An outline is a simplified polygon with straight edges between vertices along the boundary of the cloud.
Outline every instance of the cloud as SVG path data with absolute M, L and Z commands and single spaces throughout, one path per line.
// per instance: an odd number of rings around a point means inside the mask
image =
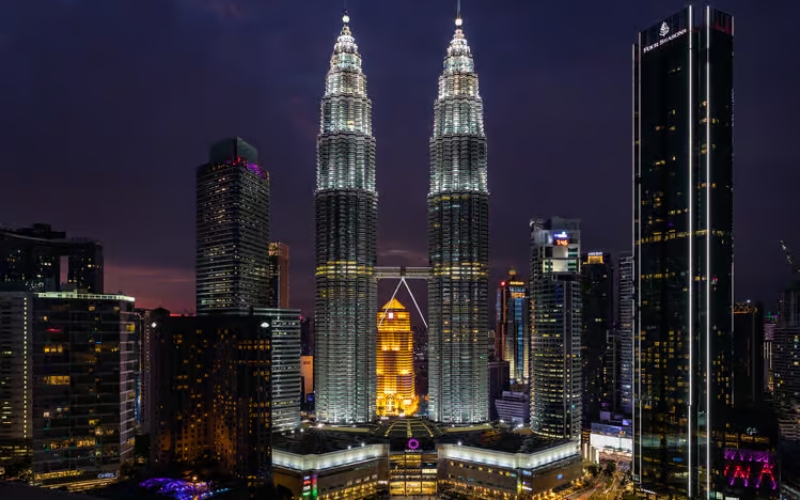
M 190 269 L 151 266 L 123 265 L 111 263 L 105 265 L 105 291 L 109 293 L 120 291 L 135 298 L 137 307 L 149 308 L 162 307 L 178 312 L 194 310 L 194 270 Z
M 378 258 L 389 260 L 389 262 L 380 262 L 380 265 L 395 265 L 418 266 L 428 266 L 428 257 L 427 253 L 411 250 L 399 248 L 392 249 L 378 249 Z

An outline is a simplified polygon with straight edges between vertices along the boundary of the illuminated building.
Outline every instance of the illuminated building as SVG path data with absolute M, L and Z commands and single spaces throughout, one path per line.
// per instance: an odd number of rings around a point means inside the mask
M 31 228 L 11 229 L 0 228 L 0 287 L 4 284 L 19 288 L 15 284 L 24 286 L 26 290 L 34 292 L 62 291 L 61 257 L 68 257 L 67 281 L 71 287 L 89 293 L 102 293 L 104 285 L 104 269 L 103 248 L 100 243 L 82 238 L 67 238 L 66 232 L 54 231 L 49 224 L 34 224 Z
M 251 307 L 269 307 L 269 282 L 268 278 L 269 258 L 270 183 L 268 174 L 258 164 L 257 150 L 239 138 L 229 138 L 211 146 L 209 162 L 196 170 L 196 310 L 199 315 L 217 311 L 248 313 Z
M 158 377 L 156 381 L 156 410 L 152 428 L 153 463 L 158 467 L 175 466 L 196 467 L 212 459 L 218 463 L 222 473 L 235 475 L 249 486 L 257 486 L 271 479 L 272 405 L 272 354 L 273 338 L 282 328 L 280 315 L 231 315 L 213 314 L 204 316 L 173 316 L 164 318 L 154 328 L 157 348 L 154 364 Z M 299 351 L 297 366 L 299 380 Z M 300 388 L 297 382 L 298 401 Z
M 773 363 L 773 354 L 774 334 L 778 321 L 777 313 L 767 311 L 764 317 L 764 330 L 763 334 L 764 342 L 764 373 L 763 375 L 765 387 L 765 391 L 770 394 L 774 394 Z
M 582 395 L 582 371 L 581 348 L 582 314 L 581 308 L 582 294 L 580 276 L 580 236 L 579 221 L 556 217 L 549 219 L 533 218 L 530 223 L 531 235 L 531 256 L 530 295 L 532 303 L 532 332 L 531 429 L 538 435 L 552 438 L 579 439 L 581 435 Z
M 634 333 L 633 326 L 634 294 L 634 264 L 633 253 L 625 252 L 620 255 L 618 269 L 618 309 L 617 324 L 614 332 L 616 345 L 617 365 L 616 373 L 618 377 L 618 396 L 619 410 L 625 415 L 632 416 L 633 400 L 633 363 Z
M 326 426 L 324 430 L 312 428 L 303 433 L 287 436 L 276 436 L 274 456 L 275 483 L 290 489 L 296 497 L 327 499 L 359 499 L 394 496 L 485 499 L 504 498 L 530 499 L 549 496 L 553 489 L 563 489 L 581 477 L 581 460 L 578 443 L 561 440 L 552 441 L 524 434 L 517 434 L 486 425 L 473 426 L 469 431 L 442 426 L 416 419 L 396 419 L 385 422 L 371 431 L 355 431 L 350 426 L 338 428 Z
M 691 6 L 641 32 L 633 49 L 633 129 L 632 158 L 634 279 L 636 308 L 634 350 L 634 448 L 633 477 L 641 490 L 677 497 L 713 497 L 721 493 L 724 482 L 721 444 L 712 437 L 724 432 L 725 418 L 733 402 L 732 368 L 733 254 L 733 17 L 709 7 L 698 9 Z
M 289 246 L 280 242 L 272 242 L 269 246 L 269 267 L 270 289 L 270 307 L 277 308 L 285 309 L 289 308 Z
M 614 268 L 610 254 L 601 252 L 583 252 L 581 257 L 582 305 L 582 335 L 581 345 L 583 392 L 583 431 L 587 438 L 591 428 L 591 421 L 598 419 L 601 408 L 616 410 L 617 402 L 616 384 L 617 380 L 616 351 L 616 342 L 613 336 L 614 304 Z
M 428 233 L 431 276 L 428 282 L 429 306 L 429 399 L 428 416 L 435 421 L 454 424 L 482 422 L 489 419 L 488 380 L 488 338 L 486 333 L 488 322 L 489 194 L 487 183 L 487 159 L 482 100 L 479 93 L 479 84 L 470 48 L 461 28 L 462 22 L 459 12 L 454 37 L 448 47 L 434 108 L 434 125 L 430 145 L 430 188 L 428 196 Z
M 23 464 L 32 454 L 33 420 L 31 416 L 33 382 L 32 378 L 33 362 L 33 334 L 31 322 L 33 315 L 33 296 L 29 293 L 0 292 L 0 406 L 0 462 L 0 466 L 7 469 L 14 463 Z
M 317 180 L 315 196 L 316 244 L 315 358 L 316 413 L 318 421 L 353 424 L 373 421 L 376 409 L 376 325 L 373 320 L 377 311 L 377 282 L 373 276 L 376 263 L 377 195 L 375 184 L 375 140 L 372 135 L 371 102 L 367 95 L 366 78 L 362 70 L 362 59 L 349 27 L 350 16 L 345 15 L 343 28 L 335 44 L 321 104 L 320 131 L 317 141 Z
M 529 384 L 530 369 L 529 365 L 530 343 L 530 308 L 526 283 L 517 278 L 516 270 L 511 269 L 506 279 L 502 281 L 497 292 L 497 331 L 500 338 L 498 343 L 501 347 L 500 355 L 503 360 L 508 362 L 512 383 L 521 384 Z
M 410 324 L 410 314 L 400 302 L 393 298 L 377 315 L 378 334 L 377 349 L 377 416 L 398 416 L 415 415 L 419 400 L 415 394 L 413 356 L 413 336 Z
M 72 491 L 87 489 L 116 481 L 122 464 L 133 458 L 136 386 L 136 360 L 134 299 L 125 296 L 90 294 L 71 292 L 0 292 L 0 342 L 3 348 L 0 391 L 3 397 L 0 431 L 0 458 L 5 466 L 24 457 L 31 461 L 34 484 L 54 488 L 65 487 Z
M 782 441 L 800 448 L 800 282 L 795 282 L 787 289 L 781 292 L 779 304 L 778 321 L 774 330 L 773 353 L 774 400 L 776 407 Z

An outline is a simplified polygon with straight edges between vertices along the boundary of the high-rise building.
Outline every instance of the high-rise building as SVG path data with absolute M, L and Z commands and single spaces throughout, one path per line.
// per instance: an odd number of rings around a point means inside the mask
M 3 346 L 0 393 L 3 397 L 0 421 L 0 462 L 15 461 L 26 455 L 32 467 L 34 484 L 50 487 L 91 488 L 118 479 L 121 465 L 133 457 L 136 393 L 136 316 L 133 310 L 134 300 L 130 297 L 69 292 L 0 292 L 0 341 Z
M 321 104 L 320 131 L 317 141 L 317 182 L 315 195 L 316 225 L 315 379 L 317 419 L 321 421 L 352 424 L 373 421 L 376 408 L 376 342 L 377 282 L 375 278 L 377 221 L 377 193 L 375 185 L 375 140 L 372 135 L 371 102 L 367 94 L 366 78 L 362 70 L 362 59 L 349 27 L 350 16 L 345 15 L 343 28 L 335 44 Z
M 633 476 L 643 490 L 682 497 L 713 496 L 723 491 L 722 453 L 717 444 L 724 442 L 724 415 L 733 402 L 731 370 L 733 290 L 733 17 L 709 7 L 699 9 L 691 6 L 641 32 L 633 49 L 633 238 L 635 257 L 635 374 Z
M 272 242 L 269 247 L 269 267 L 270 289 L 270 307 L 285 309 L 289 309 L 289 246 L 280 242 Z
M 415 414 L 418 406 L 418 399 L 415 393 L 415 378 L 413 358 L 413 335 L 410 324 L 410 314 L 398 300 L 394 298 L 377 313 L 378 336 L 377 349 L 377 416 L 410 416 Z
M 428 196 L 428 233 L 431 276 L 428 282 L 429 308 L 429 417 L 435 421 L 454 424 L 486 421 L 489 417 L 488 382 L 488 323 L 489 193 L 487 183 L 487 154 L 482 101 L 479 91 L 479 82 L 470 48 L 462 30 L 462 20 L 459 12 L 454 37 L 448 47 L 434 108 L 434 125 L 430 145 L 430 188 Z
M 579 439 L 581 434 L 582 400 L 582 369 L 581 348 L 582 316 L 581 303 L 582 299 L 580 241 L 580 225 L 578 220 L 554 217 L 550 219 L 533 218 L 530 223 L 531 237 L 531 254 L 530 297 L 532 302 L 531 417 L 531 427 L 534 433 L 545 437 L 567 439 Z
M 269 175 L 258 164 L 257 150 L 239 138 L 229 138 L 211 146 L 209 162 L 196 170 L 196 310 L 198 315 L 217 311 L 246 313 L 253 307 L 269 307 L 269 256 L 270 188 Z
M 67 284 L 73 288 L 89 293 L 102 293 L 104 285 L 104 269 L 103 248 L 100 243 L 82 238 L 68 238 L 65 232 L 53 231 L 50 225 L 38 223 L 29 228 L 13 229 L 0 229 L 0 285 L 17 289 L 21 286 L 31 292 L 62 291 L 62 258 L 67 258 Z
M 764 361 L 764 376 L 765 391 L 771 395 L 774 391 L 773 368 L 773 353 L 774 335 L 778 320 L 778 316 L 776 312 L 766 311 L 764 318 L 764 349 L 763 353 Z
M 501 282 L 497 294 L 497 326 L 495 331 L 499 337 L 500 357 L 509 363 L 511 381 L 516 384 L 528 384 L 530 375 L 529 359 L 530 351 L 530 305 L 526 283 L 518 278 L 515 269 L 511 269 L 506 279 Z
M 587 438 L 591 431 L 591 422 L 598 420 L 601 407 L 615 411 L 617 404 L 615 386 L 617 381 L 616 350 L 616 340 L 611 334 L 614 318 L 614 268 L 610 253 L 600 252 L 583 252 L 581 256 L 582 308 L 582 336 L 581 345 L 583 392 L 583 425 Z
M 192 466 L 206 463 L 210 458 L 217 461 L 223 473 L 235 475 L 249 484 L 257 484 L 271 479 L 272 389 L 272 350 L 275 325 L 271 316 L 229 314 L 212 314 L 203 316 L 171 316 L 160 319 L 152 329 L 158 349 L 154 352 L 153 370 L 157 374 L 155 396 L 157 402 L 152 422 L 152 463 L 158 467 L 180 464 Z
M 154 363 L 155 352 L 158 348 L 156 342 L 155 329 L 171 314 L 168 310 L 161 308 L 151 310 L 137 309 L 138 319 L 137 331 L 138 351 L 138 399 L 140 430 L 142 434 L 149 434 L 153 420 L 155 399 L 155 386 L 157 378 Z
M 617 312 L 615 332 L 615 338 L 617 346 L 616 353 L 618 360 L 618 395 L 619 411 L 625 415 L 632 415 L 633 406 L 634 340 L 634 258 L 632 252 L 623 252 L 619 257 L 617 279 Z
M 774 330 L 773 353 L 774 400 L 780 428 L 781 440 L 795 448 L 800 448 L 800 282 L 795 282 L 788 288 L 781 292 L 779 304 L 778 322 Z
M 765 390 L 763 348 L 764 350 L 764 309 L 762 304 L 748 301 L 736 303 L 734 307 L 733 340 L 733 367 L 734 407 L 738 409 L 748 408 L 763 403 Z
M 315 340 L 314 317 L 306 317 L 301 319 L 301 354 L 304 356 L 315 356 Z

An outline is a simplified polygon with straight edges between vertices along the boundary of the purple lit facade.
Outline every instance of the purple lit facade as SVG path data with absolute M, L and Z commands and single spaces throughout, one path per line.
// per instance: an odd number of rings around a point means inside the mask
M 203 482 L 192 482 L 181 480 L 165 478 L 151 478 L 141 483 L 140 487 L 150 490 L 155 493 L 177 500 L 202 500 L 210 498 L 218 494 L 228 491 L 228 488 L 213 489 L 211 483 Z

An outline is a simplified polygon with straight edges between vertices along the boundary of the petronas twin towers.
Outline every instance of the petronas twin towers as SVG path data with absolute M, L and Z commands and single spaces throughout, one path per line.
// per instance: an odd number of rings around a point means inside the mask
M 340 424 L 366 423 L 375 420 L 376 396 L 377 279 L 376 274 L 377 193 L 375 185 L 375 140 L 372 134 L 371 111 L 360 54 L 349 27 L 349 17 L 343 17 L 344 27 L 335 45 L 321 106 L 320 131 L 317 143 L 316 233 L 315 374 L 317 420 Z M 447 51 L 434 108 L 434 130 L 430 142 L 430 188 L 428 196 L 429 274 L 429 417 L 438 422 L 460 424 L 488 421 L 487 329 L 488 325 L 488 214 L 487 161 L 482 102 L 471 52 L 463 33 L 459 15 L 455 34 Z

